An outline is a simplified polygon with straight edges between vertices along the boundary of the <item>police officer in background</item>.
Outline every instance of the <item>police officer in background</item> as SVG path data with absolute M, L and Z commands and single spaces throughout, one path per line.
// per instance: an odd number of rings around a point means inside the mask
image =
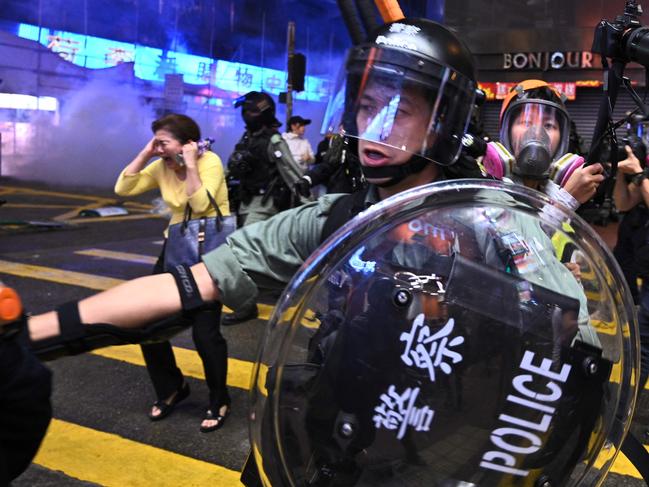
M 290 189 L 301 176 L 303 171 L 294 159 L 286 142 L 277 130 L 281 125 L 276 116 L 276 106 L 271 96 L 264 92 L 250 91 L 235 101 L 235 107 L 241 107 L 246 130 L 237 144 L 228 162 L 228 178 L 239 180 L 238 195 L 239 204 L 237 212 L 238 226 L 244 226 L 265 220 L 278 213 L 302 202 Z M 258 311 L 254 304 L 223 317 L 222 322 L 226 326 L 235 324 L 258 317 Z
M 330 139 L 330 145 L 322 157 L 322 162 L 316 164 L 297 181 L 294 189 L 302 197 L 311 197 L 311 188 L 323 184 L 326 189 L 326 193 L 352 193 L 365 187 L 366 183 L 358 157 L 357 143 L 353 140 L 339 134 L 335 134 Z

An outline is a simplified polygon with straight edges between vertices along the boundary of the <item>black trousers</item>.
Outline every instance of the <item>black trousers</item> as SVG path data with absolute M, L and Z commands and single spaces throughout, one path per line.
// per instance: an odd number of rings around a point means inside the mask
M 226 382 L 227 378 L 227 342 L 220 332 L 221 304 L 217 303 L 210 309 L 201 312 L 197 315 L 192 328 L 192 337 L 198 353 L 202 361 L 207 385 L 209 389 L 209 402 L 208 407 L 214 411 L 221 406 L 231 404 Z M 172 347 L 169 341 L 141 345 L 143 356 L 158 400 L 165 400 L 181 387 L 184 379 L 181 371 L 177 366 Z M 164 248 L 153 269 L 153 274 L 163 273 Z

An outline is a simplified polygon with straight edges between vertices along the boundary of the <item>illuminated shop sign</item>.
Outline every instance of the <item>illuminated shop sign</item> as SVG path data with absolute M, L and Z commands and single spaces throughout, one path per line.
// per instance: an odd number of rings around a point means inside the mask
M 252 90 L 263 91 L 277 95 L 286 89 L 286 72 L 247 64 L 231 62 L 175 51 L 84 35 L 25 24 L 18 24 L 17 35 L 23 38 L 37 41 L 67 61 L 84 68 L 97 69 L 110 68 L 122 63 L 134 63 L 134 75 L 141 80 L 164 82 L 166 74 L 182 74 L 184 83 L 196 85 L 210 85 L 226 91 L 235 92 L 235 96 Z M 329 89 L 329 81 L 321 77 L 305 76 L 305 91 L 294 94 L 294 99 L 323 102 L 327 100 Z
M 508 82 L 498 82 L 492 83 L 489 82 L 485 83 L 479 83 L 479 88 L 485 92 L 487 100 L 497 100 L 504 99 L 506 96 L 518 83 Z M 573 82 L 549 82 L 549 84 L 553 86 L 567 97 L 568 100 L 576 100 L 576 88 L 579 83 Z
M 579 69 L 592 69 L 593 54 L 588 51 L 573 51 L 565 52 L 558 51 L 554 52 L 527 52 L 503 53 L 502 69 L 509 70 L 541 70 L 545 71 L 552 70 Z

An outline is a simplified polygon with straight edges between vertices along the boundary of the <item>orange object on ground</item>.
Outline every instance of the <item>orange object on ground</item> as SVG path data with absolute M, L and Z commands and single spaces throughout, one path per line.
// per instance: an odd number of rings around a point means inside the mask
M 406 17 L 401 9 L 397 0 L 375 0 L 376 5 L 384 22 L 390 22 L 400 20 Z
M 16 292 L 11 288 L 0 286 L 0 325 L 17 320 L 20 316 L 22 312 L 22 304 L 20 298 Z

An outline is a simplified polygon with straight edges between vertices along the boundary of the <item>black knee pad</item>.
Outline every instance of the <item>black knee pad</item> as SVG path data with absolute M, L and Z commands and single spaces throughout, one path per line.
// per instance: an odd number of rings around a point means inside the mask
M 205 303 L 202 298 L 199 290 L 189 266 L 183 265 L 175 265 L 168 272 L 172 274 L 176 283 L 180 296 L 183 310 L 190 311 L 203 307 Z

